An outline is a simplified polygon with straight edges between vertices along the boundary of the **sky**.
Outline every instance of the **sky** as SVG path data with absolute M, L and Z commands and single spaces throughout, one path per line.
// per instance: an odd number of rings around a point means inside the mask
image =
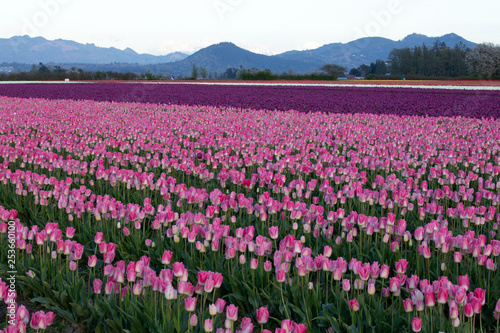
M 359 38 L 376 36 L 399 40 L 412 33 L 418 33 L 434 37 L 453 32 L 475 43 L 490 42 L 500 45 L 500 21 L 497 16 L 500 11 L 500 0 L 453 1 L 445 0 L 277 0 L 119 0 L 0 0 L 0 38 L 8 38 L 17 35 L 41 36 L 49 40 L 66 39 L 84 43 L 91 43 L 101 47 L 131 48 L 137 52 L 161 55 L 176 51 L 191 53 L 212 44 L 227 41 L 254 52 L 265 54 L 276 54 L 290 50 L 313 49 L 325 44 L 340 42 L 345 43 Z

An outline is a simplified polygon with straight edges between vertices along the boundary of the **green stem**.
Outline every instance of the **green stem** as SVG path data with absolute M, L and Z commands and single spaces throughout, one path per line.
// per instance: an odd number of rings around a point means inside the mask
M 284 299 L 283 292 L 282 284 L 280 282 L 280 289 L 283 305 L 285 310 L 286 318 L 289 319 L 290 319 L 290 315 L 289 317 L 288 312 Z

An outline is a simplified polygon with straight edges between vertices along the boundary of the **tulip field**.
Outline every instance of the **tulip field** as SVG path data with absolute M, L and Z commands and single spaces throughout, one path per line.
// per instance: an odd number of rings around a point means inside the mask
M 55 332 L 64 324 L 88 332 L 273 332 L 277 333 L 336 332 L 499 332 L 500 306 L 500 233 L 500 91 L 390 88 L 260 87 L 157 85 L 90 83 L 50 85 L 0 85 L 0 314 L 0 332 Z

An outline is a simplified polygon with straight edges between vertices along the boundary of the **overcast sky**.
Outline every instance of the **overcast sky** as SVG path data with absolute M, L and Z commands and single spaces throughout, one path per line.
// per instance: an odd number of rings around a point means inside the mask
M 228 41 L 255 52 L 267 54 L 274 54 L 294 49 L 301 50 L 314 48 L 333 42 L 347 42 L 361 37 L 378 36 L 399 40 L 412 33 L 419 33 L 431 36 L 439 36 L 453 32 L 473 42 L 492 42 L 500 45 L 500 0 L 477 0 L 473 1 L 457 0 L 302 0 L 135 0 L 0 0 L 0 38 L 7 38 L 16 35 L 42 36 L 50 40 L 59 38 L 106 47 L 113 46 L 122 49 L 129 47 L 140 53 L 165 54 L 175 51 L 185 51 L 192 52 L 215 43 Z

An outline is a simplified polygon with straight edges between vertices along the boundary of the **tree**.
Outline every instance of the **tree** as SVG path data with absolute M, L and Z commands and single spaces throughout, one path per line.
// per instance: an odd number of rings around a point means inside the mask
M 204 79 L 206 79 L 208 75 L 207 69 L 205 67 L 201 66 L 199 68 L 200 76 Z
M 54 72 L 57 73 L 64 73 L 67 71 L 63 69 L 60 66 L 56 65 L 54 67 Z
M 334 77 L 338 77 L 344 75 L 344 73 L 347 69 L 348 68 L 335 64 L 324 64 L 320 69 L 321 71 L 326 73 L 328 75 Z
M 463 44 L 459 44 L 453 49 L 438 41 L 435 43 L 433 48 L 428 48 L 425 44 L 421 47 L 395 49 L 390 52 L 388 59 L 391 74 L 397 75 L 401 74 L 406 75 L 431 76 L 438 77 L 456 77 L 468 75 L 465 63 L 465 56 L 466 52 Z M 382 63 L 376 63 L 376 73 L 379 73 L 379 66 L 383 67 Z
M 148 70 L 149 71 L 146 71 L 145 75 L 145 79 L 148 80 L 155 80 L 155 76 L 152 72 Z
M 239 71 L 235 68 L 228 68 L 222 75 L 223 78 L 228 79 L 236 79 L 237 71 Z
M 193 64 L 192 72 L 191 76 L 193 80 L 196 80 L 198 76 L 198 71 L 197 67 Z
M 41 62 L 39 64 L 39 69 L 38 69 L 41 74 L 50 73 L 50 69 Z
M 353 76 L 357 77 L 361 76 L 361 72 L 359 68 L 359 67 L 357 68 L 352 68 L 349 73 L 349 75 L 353 75 Z
M 385 62 L 379 59 L 377 59 L 375 63 L 374 74 L 379 75 L 385 75 L 387 72 L 387 67 Z
M 495 78 L 500 78 L 500 46 L 489 43 L 483 43 L 476 46 L 473 50 L 468 52 L 465 59 L 468 68 L 471 73 L 488 79 Z
M 361 76 L 366 77 L 366 75 L 370 74 L 371 72 L 371 66 L 364 64 L 363 64 L 358 67 Z

